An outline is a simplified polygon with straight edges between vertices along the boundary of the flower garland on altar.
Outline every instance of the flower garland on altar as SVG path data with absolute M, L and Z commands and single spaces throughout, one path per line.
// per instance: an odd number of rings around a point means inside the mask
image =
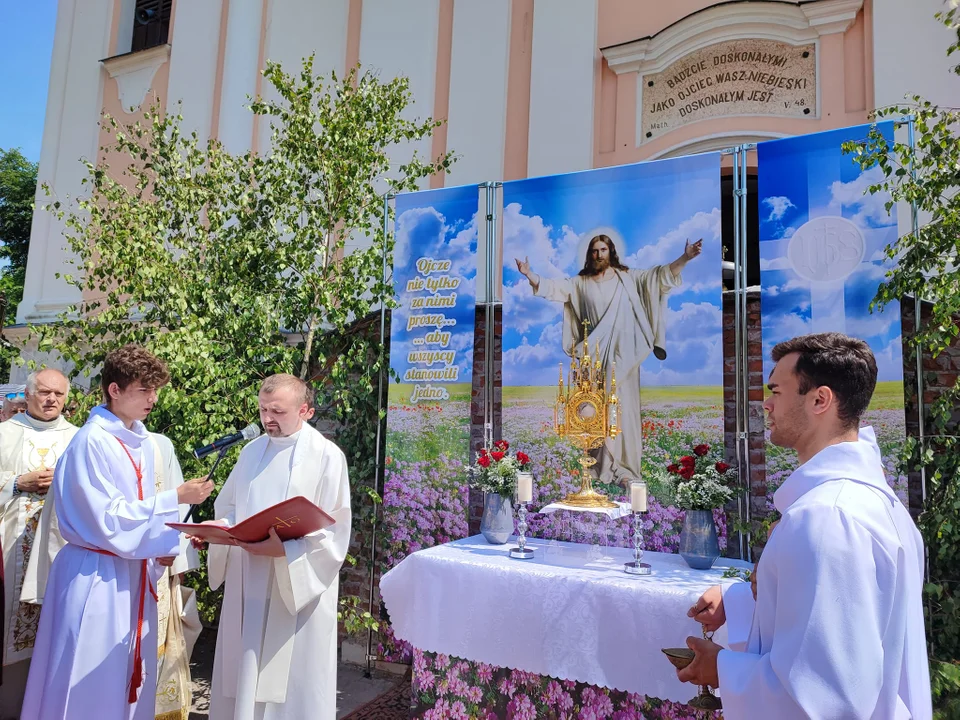
M 517 483 L 517 477 L 520 472 L 528 472 L 531 464 L 531 458 L 521 451 L 514 454 L 509 453 L 509 442 L 505 440 L 499 440 L 494 443 L 492 448 L 482 448 L 477 454 L 476 465 L 470 467 L 470 485 L 483 492 L 497 494 L 504 498 L 513 498 L 516 493 Z
M 734 490 L 727 485 L 728 474 L 734 467 L 717 458 L 708 444 L 699 444 L 693 448 L 692 454 L 682 456 L 676 463 L 668 465 L 667 470 L 675 477 L 677 506 L 685 510 L 711 510 L 724 506 L 734 495 Z

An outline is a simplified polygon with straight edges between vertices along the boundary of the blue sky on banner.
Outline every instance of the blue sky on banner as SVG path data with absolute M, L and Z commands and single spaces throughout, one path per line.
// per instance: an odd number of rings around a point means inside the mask
M 425 349 L 412 344 L 413 338 L 423 336 L 428 330 L 423 328 L 408 329 L 409 316 L 427 313 L 443 313 L 457 324 L 443 329 L 451 332 L 450 345 L 445 349 L 457 352 L 457 365 L 460 369 L 458 382 L 470 382 L 472 370 L 472 351 L 474 336 L 474 317 L 476 300 L 478 196 L 477 185 L 401 194 L 395 198 L 395 214 L 394 289 L 401 306 L 393 310 L 391 326 L 391 366 L 401 377 L 411 365 L 407 362 L 408 352 Z M 406 292 L 407 281 L 420 276 L 416 261 L 426 257 L 451 261 L 450 271 L 444 274 L 460 279 L 455 309 L 411 310 L 409 301 L 416 296 L 425 296 L 425 292 Z M 449 294 L 450 290 L 441 290 L 442 295 Z
M 685 239 L 704 239 L 703 252 L 683 271 L 683 285 L 669 294 L 666 321 L 667 360 L 661 362 L 652 355 L 642 364 L 641 385 L 722 385 L 721 239 L 720 212 L 720 155 L 713 153 L 505 183 L 503 193 L 503 301 L 504 305 L 503 380 L 505 386 L 543 386 L 557 383 L 557 362 L 569 362 L 561 348 L 562 304 L 535 297 L 528 282 L 518 271 L 515 259 L 529 257 L 531 270 L 547 278 L 570 277 L 582 270 L 588 240 L 600 230 L 614 238 L 621 261 L 631 269 L 644 269 L 674 261 L 683 252 Z
M 876 355 L 880 381 L 902 381 L 902 353 L 899 303 L 890 304 L 882 313 L 869 311 L 869 305 L 893 260 L 887 258 L 884 249 L 898 238 L 896 206 L 888 213 L 884 205 L 889 198 L 886 194 L 865 195 L 866 188 L 884 178 L 878 165 L 863 172 L 841 148 L 843 141 L 865 139 L 871 126 L 864 125 L 798 137 L 761 143 L 758 147 L 758 190 L 760 206 L 760 256 L 765 374 L 769 375 L 773 366 L 769 353 L 775 343 L 800 335 L 825 329 L 843 330 L 868 342 Z M 863 260 L 844 281 L 842 292 L 845 328 L 826 328 L 814 322 L 813 307 L 821 290 L 796 272 L 788 256 L 791 238 L 809 220 L 837 215 L 854 224 L 863 238 Z M 892 120 L 879 125 L 886 137 L 892 141 L 894 131 Z

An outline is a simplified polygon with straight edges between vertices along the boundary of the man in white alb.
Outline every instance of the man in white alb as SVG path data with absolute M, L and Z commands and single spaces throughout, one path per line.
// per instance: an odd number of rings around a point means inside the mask
M 527 278 L 536 296 L 563 303 L 562 347 L 569 357 L 583 342 L 583 320 L 588 322 L 587 330 L 590 353 L 594 354 L 598 344 L 602 366 L 609 383 L 615 364 L 618 396 L 620 400 L 619 436 L 607 440 L 604 447 L 592 453 L 597 457 L 596 473 L 601 482 L 626 484 L 640 478 L 642 444 L 641 433 L 640 366 L 652 351 L 660 361 L 666 358 L 665 346 L 667 294 L 682 283 L 681 272 L 690 260 L 700 256 L 703 241 L 686 242 L 684 252 L 672 263 L 643 270 L 631 270 L 621 263 L 613 238 L 601 233 L 592 238 L 587 249 L 584 267 L 577 276 L 570 278 L 545 278 L 531 271 L 529 259 L 515 260 L 519 272 Z
M 166 364 L 141 347 L 129 345 L 106 355 L 100 378 L 106 404 L 94 409 L 57 464 L 52 489 L 60 533 L 66 543 L 54 560 L 44 595 L 39 627 L 21 720 L 154 720 L 158 644 L 156 586 L 164 567 L 171 565 L 180 548 L 180 535 L 165 523 L 179 521 L 179 505 L 200 503 L 209 496 L 214 484 L 202 478 L 183 483 L 176 489 L 155 493 L 155 452 L 143 422 L 157 401 L 157 391 L 170 380 Z
M 19 717 L 40 616 L 40 606 L 30 602 L 21 602 L 21 591 L 27 587 L 27 600 L 31 600 L 29 590 L 36 582 L 36 571 L 27 582 L 28 568 L 35 548 L 40 555 L 44 554 L 43 533 L 39 528 L 41 512 L 52 480 L 55 466 L 79 428 L 67 422 L 62 413 L 69 391 L 69 381 L 59 370 L 44 369 L 30 373 L 25 387 L 26 411 L 15 415 L 8 421 L 0 424 L 0 497 L 3 558 L 4 562 L 3 681 L 0 687 L 0 716 L 3 720 Z
M 289 498 L 302 495 L 334 517 L 335 525 L 299 539 L 282 542 L 271 528 L 271 538 L 258 544 L 211 545 L 208 556 L 209 584 L 215 589 L 225 583 L 212 684 L 210 720 L 333 720 L 336 716 L 336 670 L 338 577 L 351 537 L 350 491 L 345 457 L 340 449 L 304 421 L 309 412 L 306 383 L 291 375 L 273 375 L 263 382 L 259 395 L 260 418 L 266 434 L 244 447 L 215 504 L 215 521 L 232 525 Z
M 680 680 L 719 688 L 726 720 L 769 718 L 784 720 L 843 718 L 853 720 L 930 720 L 932 713 L 922 602 L 924 552 L 921 538 L 909 514 L 886 481 L 873 428 L 858 429 L 877 382 L 877 365 L 868 344 L 836 332 L 799 337 L 773 347 L 774 370 L 768 382 L 772 394 L 766 402 L 772 443 L 796 450 L 801 464 L 773 495 L 782 517 L 756 567 L 756 598 L 747 582 L 709 589 L 687 613 L 711 631 L 726 623 L 731 649 L 724 649 L 710 641 L 691 637 L 687 642 L 697 658 L 677 675 Z

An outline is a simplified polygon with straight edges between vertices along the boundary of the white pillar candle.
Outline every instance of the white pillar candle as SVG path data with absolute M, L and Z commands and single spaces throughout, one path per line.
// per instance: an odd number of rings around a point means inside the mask
M 528 503 L 532 501 L 532 475 L 528 473 L 521 473 L 518 475 L 517 494 L 518 503 Z
M 634 512 L 647 512 L 647 485 L 643 482 L 635 482 L 631 484 L 631 507 Z

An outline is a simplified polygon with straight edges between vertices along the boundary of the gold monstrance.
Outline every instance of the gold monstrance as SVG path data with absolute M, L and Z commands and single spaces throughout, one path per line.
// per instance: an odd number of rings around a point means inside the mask
M 596 508 L 601 507 L 618 507 L 607 496 L 594 490 L 589 468 L 596 464 L 596 459 L 590 456 L 589 451 L 602 447 L 608 437 L 613 438 L 619 434 L 619 401 L 616 394 L 615 364 L 612 369 L 609 395 L 606 389 L 605 376 L 600 359 L 598 343 L 595 358 L 591 359 L 587 337 L 587 321 L 584 321 L 584 337 L 582 354 L 579 359 L 574 345 L 567 385 L 564 388 L 563 367 L 561 363 L 558 387 L 558 395 L 555 405 L 555 430 L 558 436 L 568 438 L 584 452 L 579 461 L 581 468 L 581 486 L 578 492 L 570 493 L 561 501 L 565 504 L 578 507 Z

